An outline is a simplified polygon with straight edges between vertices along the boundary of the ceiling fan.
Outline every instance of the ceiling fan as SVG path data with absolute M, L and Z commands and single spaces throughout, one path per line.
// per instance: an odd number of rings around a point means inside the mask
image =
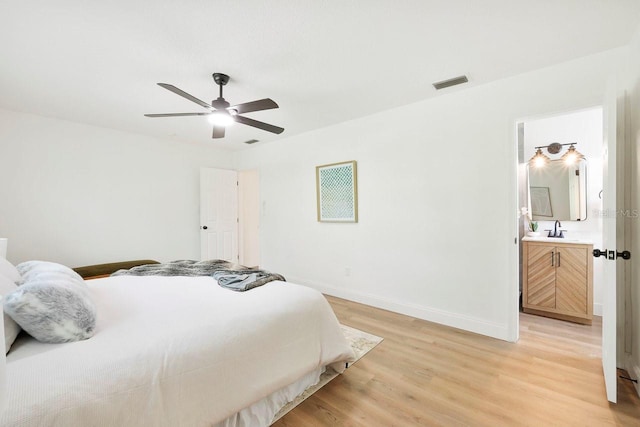
M 159 117 L 202 116 L 207 116 L 209 120 L 213 125 L 213 131 L 212 138 L 223 138 L 225 135 L 225 128 L 235 122 L 250 126 L 277 134 L 283 133 L 284 128 L 279 127 L 242 116 L 240 114 L 277 108 L 279 107 L 277 103 L 268 98 L 240 104 L 232 106 L 223 98 L 223 86 L 227 84 L 229 80 L 229 76 L 221 73 L 215 73 L 212 75 L 216 84 L 219 85 L 219 97 L 209 104 L 191 95 L 172 85 L 164 83 L 156 83 L 160 86 L 201 106 L 207 109 L 207 112 L 193 113 L 175 113 L 153 114 L 145 114 L 145 116 L 154 118 Z

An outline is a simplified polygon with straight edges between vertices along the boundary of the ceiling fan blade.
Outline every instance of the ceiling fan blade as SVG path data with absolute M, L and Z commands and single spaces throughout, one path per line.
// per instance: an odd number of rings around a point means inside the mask
M 160 86 L 178 95 L 183 97 L 208 109 L 213 110 L 213 107 L 209 104 L 191 95 L 172 85 L 164 83 L 156 83 Z
M 213 130 L 212 138 L 216 139 L 219 138 L 223 138 L 225 135 L 225 127 L 221 126 L 215 126 L 214 125 Z
M 254 101 L 240 104 L 231 107 L 228 109 L 234 109 L 240 114 L 256 111 L 266 110 L 270 109 L 279 108 L 278 104 L 274 101 L 268 98 Z
M 236 115 L 234 118 L 236 122 L 257 128 L 274 133 L 279 134 L 283 132 L 284 128 L 279 127 L 242 116 Z
M 210 113 L 165 113 L 163 114 L 144 114 L 144 116 L 149 117 L 170 117 L 189 116 L 206 116 L 212 114 Z

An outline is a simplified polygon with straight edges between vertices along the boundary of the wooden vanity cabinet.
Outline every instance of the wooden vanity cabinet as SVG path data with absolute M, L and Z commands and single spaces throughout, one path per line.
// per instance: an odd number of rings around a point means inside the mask
M 591 324 L 593 313 L 593 260 L 592 255 L 593 245 L 589 244 L 523 241 L 523 312 L 586 324 Z

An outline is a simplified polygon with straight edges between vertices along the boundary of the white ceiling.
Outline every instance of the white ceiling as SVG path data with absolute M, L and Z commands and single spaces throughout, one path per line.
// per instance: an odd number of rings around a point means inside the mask
M 0 13 L 0 108 L 26 112 L 182 141 L 233 149 L 248 148 L 241 142 L 255 138 L 263 143 L 436 96 L 431 83 L 463 74 L 469 75 L 468 87 L 627 44 L 640 22 L 640 0 L 364 0 L 354 1 L 272 0 L 185 0 L 27 1 L 4 1 Z M 205 109 L 155 85 L 159 82 L 169 83 L 207 102 L 218 96 L 211 75 L 214 71 L 228 74 L 232 77 L 223 94 L 233 104 L 269 97 L 280 105 L 280 109 L 246 114 L 252 118 L 286 128 L 280 136 L 238 124 L 229 129 L 224 140 L 211 140 L 211 127 L 203 117 L 149 119 L 143 113 L 200 112 Z M 461 87 L 436 92 L 441 94 Z

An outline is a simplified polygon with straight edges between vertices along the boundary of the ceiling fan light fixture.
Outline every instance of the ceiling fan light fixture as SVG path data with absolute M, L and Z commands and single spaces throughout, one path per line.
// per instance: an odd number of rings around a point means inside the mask
M 233 106 L 223 98 L 223 87 L 229 80 L 229 76 L 221 73 L 213 73 L 214 82 L 219 86 L 219 97 L 209 104 L 178 88 L 170 84 L 164 83 L 158 83 L 159 86 L 205 108 L 208 112 L 192 113 L 177 113 L 145 114 L 145 116 L 153 118 L 164 117 L 206 116 L 208 121 L 213 125 L 212 139 L 225 138 L 225 128 L 237 122 L 241 124 L 276 134 L 280 134 L 286 129 L 243 116 L 242 114 L 247 113 L 272 109 L 279 108 L 278 104 L 270 98 L 266 98 L 234 105 Z
M 212 113 L 208 116 L 208 120 L 212 125 L 216 126 L 227 127 L 235 123 L 233 116 L 228 111 L 224 110 L 219 110 Z

